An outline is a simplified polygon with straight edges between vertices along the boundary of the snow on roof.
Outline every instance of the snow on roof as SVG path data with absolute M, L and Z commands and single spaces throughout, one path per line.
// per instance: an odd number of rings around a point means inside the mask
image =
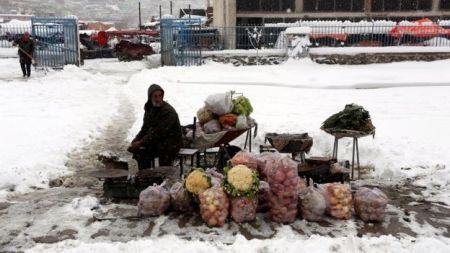
M 310 34 L 311 32 L 311 28 L 309 27 L 289 27 L 285 30 L 285 34 Z
M 79 34 L 82 34 L 91 35 L 98 32 L 97 30 L 79 30 Z
M 13 19 L 8 22 L 3 24 L 2 23 L 2 27 L 11 26 L 31 26 L 31 22 L 30 20 L 26 21 L 16 20 L 18 19 Z
M 114 27 L 112 27 L 106 30 L 107 31 L 119 31 Z

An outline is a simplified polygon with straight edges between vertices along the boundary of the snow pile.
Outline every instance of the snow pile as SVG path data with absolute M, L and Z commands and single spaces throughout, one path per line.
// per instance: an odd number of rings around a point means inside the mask
M 23 80 L 17 59 L 2 59 L 0 63 L 0 123 L 1 127 L 0 138 L 3 142 L 9 144 L 0 146 L 0 174 L 0 200 L 6 197 L 8 193 L 28 191 L 30 187 L 47 188 L 49 180 L 70 173 L 65 166 L 66 154 L 81 145 L 97 134 L 99 130 L 109 122 L 112 115 L 116 112 L 117 102 L 116 97 L 121 88 L 111 83 L 111 77 L 99 74 L 92 74 L 74 66 L 67 66 L 63 72 L 51 71 L 46 75 L 42 72 L 32 71 L 32 78 Z
M 70 204 L 67 205 L 66 209 L 68 213 L 71 213 L 75 215 L 80 215 L 90 217 L 94 214 L 93 210 L 97 209 L 101 206 L 99 206 L 99 201 L 97 198 L 90 196 L 85 196 L 87 197 L 77 198 L 73 199 Z
M 85 243 L 78 241 L 67 240 L 56 244 L 41 244 L 27 251 L 31 253 L 44 251 L 76 253 L 81 252 L 148 252 L 149 249 L 156 252 L 173 252 L 175 248 L 177 252 L 203 252 L 207 253 L 226 252 L 247 252 L 251 253 L 255 252 L 284 252 L 288 253 L 309 252 L 365 252 L 369 253 L 384 252 L 399 252 L 397 253 L 423 252 L 444 253 L 450 251 L 450 240 L 447 238 L 438 239 L 432 238 L 417 238 L 407 237 L 399 239 L 392 236 L 366 237 L 361 238 L 353 236 L 332 238 L 316 235 L 312 235 L 304 240 L 299 240 L 298 235 L 287 226 L 283 226 L 274 238 L 269 240 L 258 240 L 260 239 L 247 240 L 243 235 L 238 235 L 236 241 L 230 245 L 219 242 L 204 242 L 196 240 L 190 241 L 180 239 L 173 235 L 167 235 L 149 240 L 137 240 L 126 243 Z

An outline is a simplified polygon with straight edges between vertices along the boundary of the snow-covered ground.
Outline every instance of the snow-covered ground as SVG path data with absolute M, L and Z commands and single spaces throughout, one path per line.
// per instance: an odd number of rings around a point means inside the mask
M 84 67 L 66 66 L 63 71 L 33 72 L 31 79 L 22 79 L 18 59 L 0 59 L 0 138 L 3 142 L 0 151 L 0 202 L 8 203 L 14 196 L 40 188 L 47 188 L 49 180 L 72 173 L 66 165 L 68 153 L 79 148 L 97 136 L 117 113 L 121 96 L 129 97 L 137 119 L 128 134 L 131 139 L 141 126 L 148 85 L 158 82 L 166 91 L 165 99 L 175 107 L 183 124 L 189 124 L 208 94 L 233 90 L 244 93 L 252 102 L 254 109 L 253 116 L 259 124 L 258 136 L 253 143 L 253 151 L 264 142 L 264 134 L 268 132 L 309 133 L 315 140 L 310 155 L 331 155 L 333 138 L 319 129 L 323 121 L 332 114 L 341 110 L 348 103 L 358 103 L 368 110 L 377 129 L 376 138 L 366 137 L 360 140 L 361 165 L 375 168 L 366 180 L 388 181 L 396 184 L 407 178 L 417 178 L 415 185 L 425 187 L 420 198 L 450 206 L 450 136 L 445 131 L 450 128 L 450 72 L 450 60 L 431 62 L 412 62 L 350 66 L 318 65 L 308 60 L 290 61 L 278 66 L 260 66 L 236 67 L 211 62 L 201 67 L 170 67 L 147 69 L 145 62 L 120 63 L 113 60 L 91 60 Z M 80 235 L 74 239 L 51 244 L 37 244 L 30 252 L 54 251 L 59 252 L 144 252 L 150 250 L 166 252 L 380 252 L 450 252 L 450 239 L 439 235 L 429 226 L 417 227 L 422 231 L 418 237 L 370 236 L 357 237 L 353 232 L 348 236 L 300 235 L 287 226 L 281 226 L 275 237 L 265 240 L 248 240 L 239 235 L 230 245 L 219 241 L 185 240 L 173 235 L 151 236 L 125 242 L 98 241 L 91 237 Z M 80 217 L 92 215 L 92 209 L 102 205 L 93 197 L 69 199 L 67 205 L 52 208 L 53 219 L 80 227 L 86 226 Z M 339 158 L 349 159 L 352 151 L 350 140 L 340 140 Z M 35 221 L 34 230 L 47 226 L 45 221 Z M 242 137 L 234 142 L 238 145 L 244 143 Z M 154 222 L 165 222 L 163 217 Z

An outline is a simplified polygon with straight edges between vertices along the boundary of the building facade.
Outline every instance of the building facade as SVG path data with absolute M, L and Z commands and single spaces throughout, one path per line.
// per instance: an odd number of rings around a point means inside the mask
M 295 22 L 299 20 L 349 20 L 353 21 L 366 20 L 376 20 L 383 19 L 396 21 L 405 20 L 414 20 L 426 17 L 433 20 L 442 19 L 450 19 L 450 0 L 214 0 L 214 25 L 217 27 L 232 27 L 242 25 L 262 25 L 268 23 L 288 23 Z M 228 42 L 228 48 L 233 48 L 234 38 L 227 38 Z

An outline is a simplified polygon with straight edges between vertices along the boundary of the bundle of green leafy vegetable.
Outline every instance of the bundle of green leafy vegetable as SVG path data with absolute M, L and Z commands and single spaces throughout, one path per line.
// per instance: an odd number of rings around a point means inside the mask
M 366 133 L 372 133 L 375 131 L 375 127 L 373 125 L 368 111 L 363 108 L 363 107 L 356 104 L 347 104 L 343 110 L 331 116 L 323 122 L 321 129 L 326 130 L 351 130 L 360 131 Z
M 249 116 L 253 111 L 253 109 L 251 104 L 248 98 L 244 96 L 240 96 L 235 99 L 233 99 L 233 108 L 232 112 L 238 115 L 244 114 L 242 115 Z

